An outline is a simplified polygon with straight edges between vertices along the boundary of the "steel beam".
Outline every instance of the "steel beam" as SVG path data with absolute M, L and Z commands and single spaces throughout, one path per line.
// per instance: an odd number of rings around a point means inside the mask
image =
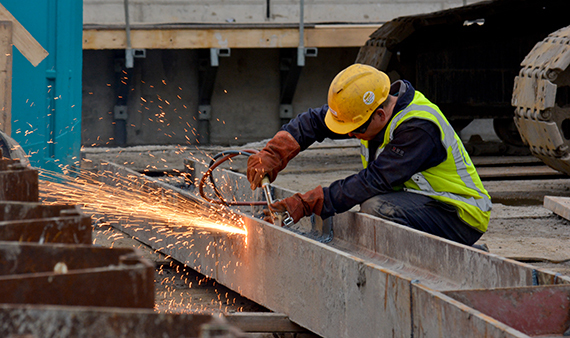
M 215 337 L 226 338 L 241 337 L 239 331 L 229 325 L 224 319 L 213 315 L 195 313 L 191 314 L 180 314 L 158 313 L 150 309 L 99 308 L 74 306 L 19 305 L 11 304 L 0 304 L 0 336 L 5 337 L 78 337 L 89 338 L 112 337 L 132 337 L 143 338 L 166 337 L 185 337 L 192 338 Z
M 37 202 L 39 197 L 38 182 L 38 171 L 28 167 L 24 167 L 19 160 L 0 159 L 0 200 L 9 200 L 18 201 Z
M 499 318 L 501 322 L 531 336 L 549 336 L 560 335 L 568 330 L 570 321 L 570 285 L 558 285 L 556 286 L 542 286 L 528 287 L 449 291 L 444 294 L 478 311 L 494 318 Z
M 501 318 L 478 314 L 476 310 L 443 294 L 442 291 L 465 290 L 476 288 L 512 288 L 536 285 L 570 284 L 570 278 L 557 276 L 553 273 L 477 250 L 364 214 L 349 212 L 333 217 L 335 236 L 332 242 L 324 244 L 294 232 L 242 214 L 247 236 L 204 232 L 182 227 L 174 229 L 151 222 L 129 226 L 118 221 L 115 225 L 153 247 L 274 311 L 286 314 L 294 322 L 324 337 L 368 337 L 375 336 L 410 337 L 414 336 L 437 337 L 443 330 L 455 336 L 474 326 L 482 332 L 494 332 L 493 337 L 525 337 L 524 333 L 498 322 Z M 230 186 L 235 198 L 252 197 L 246 179 L 241 175 L 223 171 L 217 182 Z M 439 321 L 427 329 L 417 325 L 425 318 L 434 318 L 429 310 L 433 305 L 441 308 Z M 115 173 L 127 170 L 116 165 L 107 165 L 105 169 Z M 179 197 L 197 200 L 196 196 L 179 190 Z M 150 185 L 158 184 L 154 179 L 139 177 Z M 195 165 L 195 174 L 200 177 L 200 165 Z M 276 189 L 276 195 L 290 193 Z
M 0 221 L 35 219 L 51 217 L 58 217 L 63 215 L 80 214 L 79 206 L 62 204 L 52 205 L 43 204 L 38 202 L 28 202 L 6 201 L 0 201 Z
M 81 213 L 78 207 L 70 205 L 46 205 L 34 202 L 26 202 L 0 201 L 0 240 L 5 241 L 13 241 L 47 243 L 92 244 L 92 231 L 91 218 Z
M 117 307 L 154 308 L 154 266 L 132 249 L 115 249 L 96 247 L 89 245 L 75 245 L 22 243 L 16 242 L 0 242 L 0 303 L 21 304 L 42 304 Z
M 92 231 L 91 218 L 87 216 L 77 214 L 66 217 L 57 217 L 37 219 L 20 220 L 4 221 L 0 222 L 0 240 L 7 241 L 46 243 L 92 244 Z
M 474 337 L 497 338 L 528 338 L 529 336 L 515 329 L 486 314 L 476 310 L 442 293 L 430 289 L 421 285 L 417 284 L 412 286 L 412 292 L 413 306 L 412 313 L 414 325 L 414 337 Z
M 265 332 L 280 333 L 309 333 L 309 331 L 290 321 L 290 320 L 286 315 L 270 312 L 234 312 L 225 314 L 225 317 L 228 321 L 231 324 L 245 332 L 257 332 L 261 333 Z

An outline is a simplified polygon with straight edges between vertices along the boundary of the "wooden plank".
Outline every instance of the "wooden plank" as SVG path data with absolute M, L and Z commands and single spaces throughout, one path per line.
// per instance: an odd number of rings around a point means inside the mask
M 29 62 L 35 67 L 49 54 L 33 37 L 4 6 L 0 5 L 0 19 L 11 21 L 13 25 L 13 43 Z
M 12 30 L 13 26 L 11 21 L 1 21 L 0 24 L 0 129 L 9 136 L 11 133 L 11 108 L 12 78 Z
M 380 27 L 376 25 L 372 26 L 356 26 L 343 26 L 339 27 L 331 26 L 317 26 L 313 29 L 305 29 L 305 46 L 316 47 L 360 47 L 364 45 L 371 34 Z
M 284 314 L 269 312 L 237 312 L 225 314 L 225 317 L 230 324 L 245 332 L 254 332 L 293 333 L 308 333 L 309 331 L 302 327 L 290 321 L 290 319 Z
M 570 198 L 568 197 L 544 196 L 544 208 L 548 209 L 560 216 L 570 221 Z
M 143 29 L 131 28 L 131 35 L 132 48 L 143 49 L 177 49 L 200 48 L 286 48 L 297 47 L 299 43 L 299 33 L 297 28 L 288 27 L 278 28 L 274 27 L 266 28 L 261 27 L 253 28 L 193 28 L 163 28 Z M 373 26 L 362 26 L 333 28 L 329 26 L 323 28 L 305 28 L 305 47 L 359 47 L 364 44 L 368 37 L 377 27 Z M 125 29 L 116 28 L 84 28 L 83 35 L 83 49 L 126 49 L 126 36 Z

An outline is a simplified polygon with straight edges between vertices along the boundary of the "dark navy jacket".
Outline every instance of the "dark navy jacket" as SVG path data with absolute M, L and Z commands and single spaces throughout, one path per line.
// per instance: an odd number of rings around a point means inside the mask
M 438 165 L 446 159 L 447 154 L 440 140 L 440 132 L 438 127 L 432 122 L 426 120 L 413 118 L 404 122 L 396 128 L 393 134 L 393 140 L 386 146 L 384 151 L 373 161 L 377 148 L 381 144 L 386 131 L 386 127 L 369 143 L 370 157 L 369 167 L 355 174 L 334 182 L 328 187 L 324 187 L 324 201 L 321 217 L 327 218 L 335 214 L 344 212 L 374 196 L 399 189 L 413 174 Z M 299 115 L 281 128 L 291 134 L 298 142 L 302 151 L 315 142 L 322 142 L 325 138 L 336 139 L 346 139 L 350 136 L 336 134 L 329 130 L 324 121 L 328 106 L 324 104 L 321 108 L 311 109 Z M 415 90 L 408 81 L 396 81 L 391 87 L 390 94 L 398 96 L 392 117 L 409 105 L 415 95 Z

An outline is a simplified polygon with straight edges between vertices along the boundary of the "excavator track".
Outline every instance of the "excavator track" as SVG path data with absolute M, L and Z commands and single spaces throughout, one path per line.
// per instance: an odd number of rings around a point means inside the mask
M 549 166 L 566 174 L 570 174 L 570 68 L 570 25 L 552 33 L 534 47 L 521 63 L 522 68 L 515 80 L 512 98 L 512 105 L 516 107 L 514 121 L 524 142 L 529 145 L 531 152 Z

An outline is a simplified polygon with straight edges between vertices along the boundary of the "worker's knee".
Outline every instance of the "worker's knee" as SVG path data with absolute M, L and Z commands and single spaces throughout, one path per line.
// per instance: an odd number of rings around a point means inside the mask
M 384 199 L 379 195 L 371 198 L 362 203 L 360 207 L 360 211 L 371 215 L 387 219 L 398 223 L 405 224 L 406 222 L 406 218 L 405 214 L 400 206 L 394 204 Z

